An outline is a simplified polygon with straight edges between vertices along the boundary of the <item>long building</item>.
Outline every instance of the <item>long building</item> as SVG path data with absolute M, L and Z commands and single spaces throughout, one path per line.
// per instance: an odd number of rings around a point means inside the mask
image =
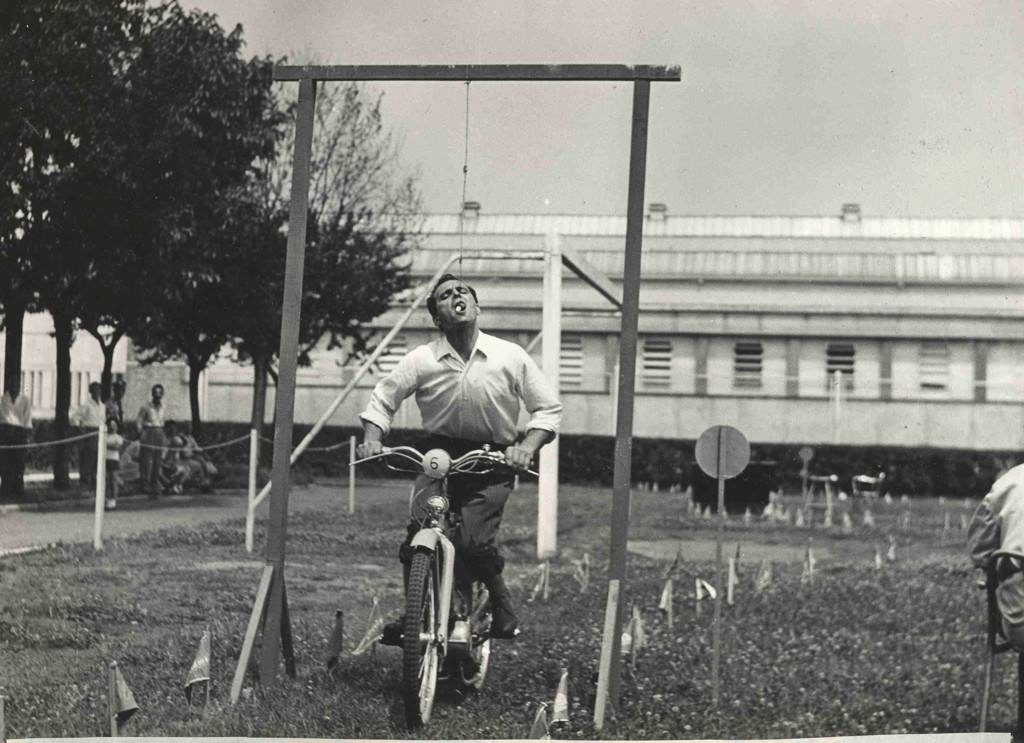
M 712 423 L 735 424 L 754 442 L 956 447 L 979 450 L 1024 448 L 1024 219 L 922 219 L 866 216 L 856 205 L 845 205 L 836 215 L 811 217 L 672 215 L 664 204 L 651 204 L 645 222 L 634 434 L 643 437 L 694 439 Z M 412 274 L 423 282 L 452 256 L 464 256 L 451 270 L 474 284 L 481 298 L 483 328 L 528 345 L 541 329 L 542 261 L 535 258 L 552 240 L 578 254 L 615 283 L 621 282 L 626 218 L 620 216 L 490 215 L 469 201 L 463 213 L 428 216 L 425 245 L 413 255 Z M 559 380 L 565 405 L 565 433 L 612 434 L 620 319 L 610 302 L 567 270 L 562 285 L 563 320 Z M 251 371 L 224 359 L 204 375 L 202 401 L 206 419 L 245 421 L 251 404 Z M 355 367 L 336 352 L 316 354 L 312 368 L 300 369 L 295 419 L 312 423 L 351 377 Z M 352 425 L 375 380 L 407 350 L 431 339 L 437 332 L 424 308 L 405 326 L 375 371 L 365 378 L 330 422 Z M 181 369 L 139 371 L 129 357 L 126 374 L 137 391 L 159 377 L 187 415 L 187 380 Z M 395 324 L 404 307 L 405 298 L 374 323 L 381 336 Z M 411 400 L 395 424 L 414 428 L 419 422 Z

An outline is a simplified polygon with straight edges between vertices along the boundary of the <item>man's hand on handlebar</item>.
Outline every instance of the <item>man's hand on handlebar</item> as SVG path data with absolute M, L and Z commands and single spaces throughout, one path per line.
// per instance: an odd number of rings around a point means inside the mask
M 356 451 L 357 457 L 360 459 L 379 454 L 383 451 L 383 443 L 379 440 L 367 440 L 357 446 Z
M 524 471 L 528 469 L 533 458 L 533 452 L 529 449 L 518 446 L 510 446 L 504 451 L 507 464 L 517 471 Z

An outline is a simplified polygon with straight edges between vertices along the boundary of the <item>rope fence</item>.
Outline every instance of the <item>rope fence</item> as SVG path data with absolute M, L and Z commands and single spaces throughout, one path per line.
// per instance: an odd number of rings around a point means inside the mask
M 62 439 L 11 445 L 0 445 L 0 450 L 19 450 L 43 448 L 47 447 L 54 446 L 80 441 L 99 436 L 99 429 L 93 431 Z

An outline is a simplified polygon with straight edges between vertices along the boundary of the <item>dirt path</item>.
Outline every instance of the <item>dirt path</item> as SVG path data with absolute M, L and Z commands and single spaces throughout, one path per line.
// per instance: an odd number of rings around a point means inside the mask
M 245 492 L 240 491 L 226 491 L 211 495 L 165 496 L 153 502 L 143 497 L 120 498 L 117 510 L 103 514 L 103 536 L 126 536 L 170 526 L 191 525 L 245 517 L 246 508 Z M 43 547 L 56 542 L 92 542 L 94 522 L 93 500 L 84 500 L 40 510 L 0 509 L 0 557 Z M 306 509 L 327 507 L 334 503 L 340 508 L 347 508 L 347 494 L 339 485 L 317 485 L 295 489 L 289 499 L 289 511 L 294 512 Z M 266 517 L 269 498 L 257 510 L 257 524 Z M 357 489 L 357 495 L 369 496 L 370 487 Z

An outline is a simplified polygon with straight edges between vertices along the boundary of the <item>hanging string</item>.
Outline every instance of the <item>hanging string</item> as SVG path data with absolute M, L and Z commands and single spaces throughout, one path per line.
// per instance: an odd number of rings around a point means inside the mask
M 459 273 L 460 279 L 463 278 L 463 230 L 467 189 L 468 169 L 469 141 L 470 89 L 470 80 L 467 79 L 465 83 L 465 108 L 464 131 L 464 159 L 462 171 L 463 175 L 462 184 L 462 197 L 459 210 Z

